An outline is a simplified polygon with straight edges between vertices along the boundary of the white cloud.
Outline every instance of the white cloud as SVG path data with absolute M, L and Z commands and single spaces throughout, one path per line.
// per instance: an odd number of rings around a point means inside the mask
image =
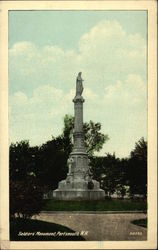
M 63 118 L 66 113 L 72 113 L 72 103 L 69 101 L 67 99 L 68 94 L 63 93 L 63 91 L 54 87 L 50 84 L 51 85 L 42 85 L 37 88 L 33 91 L 33 95 L 29 97 L 25 94 L 21 92 L 15 92 L 10 98 L 10 119 L 11 129 L 10 133 L 11 141 L 15 141 L 25 139 L 30 139 L 30 143 L 34 145 L 42 143 L 51 138 L 51 135 L 57 135 L 60 133 L 63 126 Z
M 129 155 L 131 150 L 134 146 L 136 141 L 138 141 L 142 136 L 146 136 L 147 128 L 147 89 L 145 83 L 139 75 L 128 75 L 124 82 L 119 81 L 115 84 L 109 86 L 105 88 L 105 92 L 103 100 L 100 104 L 102 107 L 106 107 L 102 111 L 100 116 L 98 115 L 102 125 L 106 119 L 105 126 L 103 129 L 104 132 L 109 134 L 110 140 L 104 147 L 99 154 L 103 154 L 106 152 L 116 152 L 116 155 L 121 157 Z
M 34 52 L 36 49 L 35 45 L 34 45 L 30 42 L 25 41 L 23 42 L 18 42 L 15 44 L 13 46 L 10 50 L 11 55 L 14 56 L 14 55 L 16 56 L 23 55 L 27 53 L 30 54 L 34 54 Z
M 75 86 L 76 76 L 79 71 L 83 71 L 84 85 L 84 97 L 86 101 L 84 105 L 84 119 L 87 121 L 91 119 L 95 121 L 100 121 L 104 132 L 109 134 L 111 139 L 107 144 L 110 150 L 118 152 L 120 155 L 127 151 L 138 137 L 146 134 L 146 41 L 142 38 L 140 34 L 128 34 L 124 31 L 119 22 L 103 20 L 80 38 L 78 45 L 78 51 L 72 50 L 66 51 L 59 47 L 53 45 L 49 46 L 39 47 L 29 42 L 17 42 L 10 50 L 9 68 L 10 72 L 10 86 L 13 90 L 10 98 L 11 112 L 11 137 L 14 140 L 22 138 L 29 138 L 35 143 L 43 141 L 52 134 L 59 134 L 63 125 L 62 117 L 67 113 L 73 114 L 73 105 L 72 100 L 75 93 Z
M 146 103 L 146 92 L 147 90 L 145 82 L 144 82 L 140 76 L 141 75 L 134 75 L 132 74 L 127 76 L 127 79 L 125 79 L 125 82 L 119 81 L 117 81 L 117 83 L 112 85 L 108 85 L 105 89 L 104 101 L 114 103 L 118 105 L 120 105 L 119 104 L 123 106 L 124 105 L 128 106 L 128 107 L 132 105 L 132 106 L 140 104 L 142 101 L 144 105 L 145 101 Z
M 116 44 L 116 39 L 120 39 L 119 40 L 125 37 L 125 33 L 119 23 L 116 21 L 110 22 L 112 21 L 102 21 L 99 23 L 94 27 L 88 33 L 83 35 L 80 40 L 80 48 L 81 52 L 87 52 L 87 50 L 92 51 L 92 49 L 98 50 L 100 47 L 98 49 L 98 45 L 105 48 L 108 43 L 109 45 L 109 39 L 110 41 L 112 36 L 113 40 L 113 44 L 115 42 Z
M 85 88 L 84 93 L 84 97 L 89 100 L 91 100 L 91 99 L 96 101 L 96 100 L 98 97 L 99 96 L 90 89 L 89 88 Z
M 48 84 L 53 80 L 57 87 L 62 88 L 67 90 L 73 87 L 74 78 L 79 71 L 83 71 L 85 76 L 85 83 L 89 88 L 92 84 L 97 91 L 99 85 L 100 86 L 106 85 L 109 81 L 114 82 L 118 79 L 122 79 L 125 74 L 144 74 L 146 65 L 145 62 L 146 52 L 145 48 L 146 46 L 145 41 L 139 34 L 127 35 L 120 25 L 117 21 L 101 21 L 87 33 L 82 36 L 79 42 L 79 51 L 70 50 L 66 51 L 56 46 L 51 46 L 37 47 L 29 42 L 19 42 L 10 49 L 10 74 L 16 76 L 17 85 L 19 81 L 20 86 L 26 84 L 26 76 L 29 77 L 28 85 Z
M 93 28 L 92 28 L 90 32 L 82 36 L 80 40 L 80 50 L 81 56 L 80 60 L 83 65 L 90 70 L 92 75 L 96 73 L 103 74 L 104 71 L 108 75 L 110 74 L 112 79 L 114 73 L 120 76 L 120 73 L 124 73 L 126 74 L 133 73 L 133 70 L 140 70 L 140 67 L 143 71 L 146 64 L 144 64 L 146 53 L 145 47 L 146 47 L 145 41 L 139 34 L 129 35 L 124 32 L 120 24 L 116 21 L 110 22 L 112 21 L 102 21 Z

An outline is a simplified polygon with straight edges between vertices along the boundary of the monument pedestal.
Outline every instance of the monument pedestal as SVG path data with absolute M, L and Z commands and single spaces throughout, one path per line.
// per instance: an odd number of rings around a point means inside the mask
M 84 140 L 83 121 L 83 104 L 84 100 L 81 95 L 82 93 L 81 89 L 83 90 L 82 84 L 82 80 L 83 79 L 79 78 L 76 83 L 77 84 L 76 95 L 73 100 L 74 104 L 75 116 L 74 132 L 73 134 L 74 146 L 73 150 L 70 155 L 68 162 L 69 171 L 65 180 L 60 181 L 58 185 L 58 189 L 53 191 L 53 198 L 59 200 L 99 200 L 104 199 L 105 195 L 104 190 L 100 189 L 99 182 L 92 179 L 92 174 L 90 170 L 89 161 L 85 146 Z
M 59 200 L 88 200 L 86 201 L 91 200 L 103 200 L 105 198 L 105 194 L 103 190 L 95 190 L 97 191 L 91 190 L 78 190 L 74 191 L 76 190 L 71 190 L 61 191 L 57 189 L 53 193 L 53 198 Z
M 82 175 L 76 177 L 78 178 L 75 178 L 75 176 L 71 174 L 68 174 L 66 180 L 59 181 L 58 187 L 59 188 L 54 191 L 53 192 L 53 198 L 59 200 L 100 200 L 104 199 L 105 195 L 104 191 L 99 187 L 99 182 L 95 181 L 97 180 L 83 178 L 85 177 Z

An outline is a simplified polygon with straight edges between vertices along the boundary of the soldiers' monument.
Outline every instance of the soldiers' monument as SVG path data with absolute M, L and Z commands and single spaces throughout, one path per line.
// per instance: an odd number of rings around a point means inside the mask
M 97 200 L 104 199 L 105 194 L 104 190 L 100 189 L 100 186 L 98 181 L 92 179 L 92 174 L 90 170 L 89 161 L 85 146 L 84 140 L 83 121 L 83 104 L 85 100 L 82 96 L 83 88 L 83 83 L 82 85 L 83 80 L 81 76 L 81 72 L 79 72 L 76 81 L 76 95 L 73 100 L 74 104 L 74 110 L 75 120 L 73 136 L 74 146 L 69 158 L 68 161 L 69 170 L 66 179 L 59 182 L 58 189 L 53 191 L 53 198 L 59 200 Z

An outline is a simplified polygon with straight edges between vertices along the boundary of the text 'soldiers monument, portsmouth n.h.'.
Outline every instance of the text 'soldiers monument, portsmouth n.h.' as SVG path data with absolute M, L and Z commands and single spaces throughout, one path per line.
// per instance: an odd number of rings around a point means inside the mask
M 84 98 L 82 97 L 83 87 L 83 83 L 82 85 L 83 80 L 81 76 L 81 72 L 77 75 L 76 84 L 76 94 L 73 100 L 74 104 L 75 122 L 74 126 L 73 139 L 74 143 L 73 150 L 70 155 L 68 162 L 69 170 L 66 179 L 59 182 L 58 189 L 53 191 L 53 198 L 60 200 L 97 200 L 104 199 L 105 194 L 104 190 L 100 189 L 100 186 L 98 181 L 92 179 L 92 175 L 90 169 L 88 156 L 86 151 L 84 139 L 83 122 L 83 108 Z

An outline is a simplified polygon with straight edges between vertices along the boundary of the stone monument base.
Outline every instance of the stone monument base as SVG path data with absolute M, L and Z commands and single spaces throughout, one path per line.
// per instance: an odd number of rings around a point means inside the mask
M 53 196 L 52 198 L 56 200 L 104 200 L 105 196 L 105 194 L 104 190 L 100 189 L 99 186 L 99 182 L 95 181 L 97 180 L 92 180 L 93 185 L 92 189 L 89 189 L 88 186 L 88 182 L 84 180 L 74 180 L 70 182 L 69 182 L 67 178 L 66 180 L 62 180 L 59 184 L 58 189 L 54 190 L 53 192 Z
M 56 189 L 53 193 L 53 199 L 58 200 L 89 200 L 104 200 L 105 196 L 105 195 L 104 191 L 100 189 L 101 190 L 71 190 L 63 191 Z

